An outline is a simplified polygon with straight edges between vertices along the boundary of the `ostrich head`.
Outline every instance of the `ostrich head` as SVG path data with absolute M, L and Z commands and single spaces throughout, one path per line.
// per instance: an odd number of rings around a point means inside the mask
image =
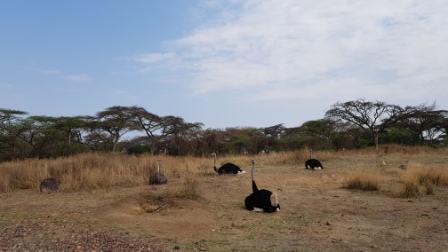
M 271 205 L 274 207 L 276 207 L 276 211 L 279 211 L 280 210 L 280 206 L 278 202 L 278 197 L 276 193 L 272 193 L 270 197 Z

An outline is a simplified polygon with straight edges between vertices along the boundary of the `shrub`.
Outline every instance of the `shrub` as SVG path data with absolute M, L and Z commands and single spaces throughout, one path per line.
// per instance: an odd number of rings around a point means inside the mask
M 149 146 L 143 145 L 134 145 L 136 146 L 129 147 L 127 150 L 127 154 L 133 155 L 131 154 L 138 155 L 146 153 L 151 153 L 151 148 Z

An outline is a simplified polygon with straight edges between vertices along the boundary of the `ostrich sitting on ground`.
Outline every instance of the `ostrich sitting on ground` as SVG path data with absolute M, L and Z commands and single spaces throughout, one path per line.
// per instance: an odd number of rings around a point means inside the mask
M 59 189 L 60 181 L 54 178 L 45 178 L 45 179 L 41 181 L 40 186 L 39 185 L 40 192 L 57 192 Z
M 243 170 L 238 166 L 232 163 L 227 163 L 223 165 L 219 168 L 216 168 L 216 153 L 211 154 L 214 156 L 214 170 L 221 175 L 222 174 L 244 174 L 247 172 Z
M 161 173 L 160 174 L 159 160 L 157 160 L 157 172 L 150 176 L 149 183 L 150 185 L 157 184 L 166 184 L 167 182 L 167 177 Z
M 310 150 L 310 159 L 308 159 L 305 163 L 305 167 L 306 169 L 319 170 L 324 169 L 323 165 L 321 164 L 319 160 L 315 159 L 312 158 L 312 154 L 313 150 L 311 148 Z
M 321 164 L 319 160 L 315 159 L 310 159 L 306 161 L 305 164 L 306 169 L 320 170 L 324 168 L 322 164 Z
M 255 161 L 252 159 L 252 168 L 251 172 L 252 182 L 252 194 L 246 197 L 245 202 L 245 206 L 247 210 L 253 211 L 266 212 L 270 213 L 272 212 L 276 212 L 280 210 L 280 206 L 278 202 L 276 194 L 264 189 L 259 190 L 254 180 L 253 172 L 254 172 Z

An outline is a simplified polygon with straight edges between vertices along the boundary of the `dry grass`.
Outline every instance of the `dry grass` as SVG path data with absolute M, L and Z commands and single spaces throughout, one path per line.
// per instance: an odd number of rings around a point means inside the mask
M 157 160 L 159 160 L 160 172 L 168 177 L 168 181 L 179 179 L 183 181 L 184 187 L 177 192 L 178 197 L 193 198 L 200 196 L 200 192 L 196 178 L 200 176 L 206 176 L 215 175 L 212 156 L 206 157 L 178 157 L 143 155 L 137 157 L 133 155 L 89 153 L 76 156 L 56 159 L 32 159 L 21 161 L 0 163 L 0 170 L 2 174 L 0 181 L 0 192 L 4 192 L 25 189 L 38 189 L 39 184 L 44 178 L 53 177 L 61 180 L 61 191 L 68 191 L 112 188 L 119 187 L 132 187 L 148 184 L 149 176 L 157 171 Z M 345 182 L 342 186 L 347 188 L 368 191 L 381 191 L 391 187 L 388 178 L 396 176 L 395 183 L 403 186 L 395 186 L 392 194 L 401 197 L 413 197 L 434 194 L 436 187 L 448 187 L 448 170 L 444 161 L 432 162 L 433 157 L 446 156 L 448 151 L 444 149 L 433 149 L 426 147 L 410 147 L 390 145 L 385 145 L 378 150 L 372 149 L 341 151 L 317 151 L 313 153 L 313 158 L 317 158 L 323 162 L 326 169 L 337 170 L 345 174 Z M 226 156 L 218 156 L 218 165 L 228 162 L 234 163 L 249 172 L 250 168 L 250 160 L 255 159 L 261 173 L 264 166 L 296 166 L 303 167 L 304 161 L 311 157 L 308 148 L 296 151 L 254 155 Z M 404 171 L 397 168 L 402 164 L 406 164 L 410 168 Z M 432 164 L 424 167 L 422 163 Z
M 368 174 L 357 172 L 352 174 L 351 174 L 345 183 L 345 187 L 348 189 L 353 189 L 367 191 L 378 191 L 379 189 L 379 177 L 373 174 Z
M 213 171 L 213 159 L 211 155 L 204 157 L 135 156 L 91 153 L 72 157 L 49 160 L 27 160 L 19 162 L 0 163 L 0 190 L 7 193 L 0 193 L 0 227 L 17 227 L 24 218 L 46 226 L 44 230 L 36 229 L 36 233 L 27 237 L 44 241 L 42 232 L 51 239 L 57 233 L 60 237 L 73 236 L 73 229 L 122 231 L 168 244 L 168 252 L 179 246 L 179 251 L 360 251 L 408 251 L 425 250 L 442 251 L 446 246 L 446 211 L 448 162 L 448 149 L 433 149 L 396 146 L 382 146 L 378 152 L 372 149 L 353 151 L 314 151 L 313 158 L 319 159 L 326 168 L 320 171 L 305 170 L 304 161 L 310 157 L 307 149 L 292 152 L 234 156 L 218 155 L 217 166 L 231 161 L 249 172 L 251 158 L 256 160 L 256 177 L 258 185 L 262 188 L 277 192 L 282 209 L 279 213 L 271 214 L 252 213 L 244 208 L 244 198 L 251 193 L 250 175 L 219 175 Z M 38 191 L 38 183 L 48 175 L 62 180 L 62 189 L 60 193 L 43 194 Z M 157 159 L 160 164 L 160 172 L 167 176 L 169 183 L 161 185 L 148 185 L 149 176 L 157 170 Z M 397 197 L 420 197 L 418 200 Z M 407 169 L 399 169 L 401 164 L 406 164 Z M 345 190 L 349 185 L 357 190 Z M 67 228 L 68 223 L 73 223 L 73 227 Z M 374 192 L 367 191 L 375 188 Z
M 400 197 L 417 197 L 423 195 L 433 195 L 437 187 L 448 187 L 448 170 L 431 167 L 427 167 L 421 164 L 415 164 L 406 172 L 401 180 L 403 184 L 401 190 L 397 191 L 396 195 Z

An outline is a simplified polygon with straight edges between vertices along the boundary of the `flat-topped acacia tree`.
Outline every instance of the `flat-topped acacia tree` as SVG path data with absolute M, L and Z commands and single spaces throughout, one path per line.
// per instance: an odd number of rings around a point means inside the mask
M 400 106 L 387 104 L 384 102 L 379 101 L 373 102 L 366 101 L 363 99 L 357 99 L 359 100 L 344 102 L 339 102 L 333 105 L 331 109 L 326 112 L 325 117 L 334 120 L 341 120 L 350 122 L 356 125 L 370 136 L 374 144 L 376 149 L 378 149 L 379 139 L 379 134 L 392 125 L 398 120 L 410 115 L 402 108 Z

